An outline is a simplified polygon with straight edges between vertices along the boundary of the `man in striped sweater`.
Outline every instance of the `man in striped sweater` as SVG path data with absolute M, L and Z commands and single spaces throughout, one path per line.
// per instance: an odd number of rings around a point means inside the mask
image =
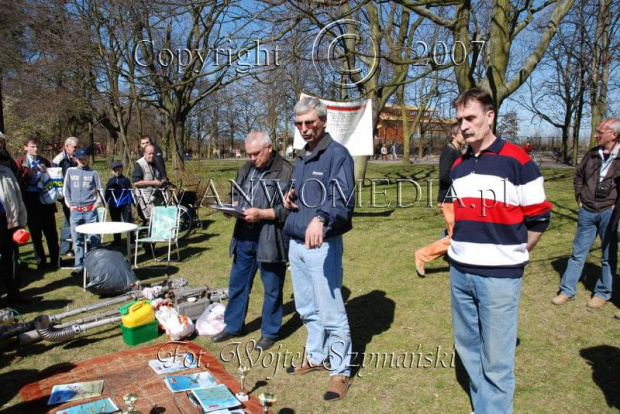
M 530 252 L 548 226 L 552 207 L 545 197 L 543 179 L 538 168 L 521 148 L 496 137 L 492 129 L 495 117 L 493 100 L 487 92 L 477 89 L 470 89 L 459 96 L 454 103 L 461 131 L 469 147 L 467 152 L 454 163 L 451 173 L 454 200 L 455 222 L 452 240 L 448 253 L 451 264 L 451 300 L 455 346 L 469 376 L 472 405 L 476 413 L 512 413 L 513 399 L 515 385 L 514 366 L 521 282 Z

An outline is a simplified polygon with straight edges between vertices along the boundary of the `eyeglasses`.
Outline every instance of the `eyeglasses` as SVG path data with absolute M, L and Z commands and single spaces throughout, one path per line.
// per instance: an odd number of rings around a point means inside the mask
M 601 131 L 597 129 L 595 132 L 595 135 L 600 135 L 598 136 L 604 135 L 609 133 L 613 133 L 613 131 L 609 130 L 605 131 Z
M 318 120 L 319 119 L 314 119 L 316 120 L 302 121 L 295 121 L 294 123 L 297 128 L 300 128 L 305 125 L 307 127 L 313 127 L 314 125 Z

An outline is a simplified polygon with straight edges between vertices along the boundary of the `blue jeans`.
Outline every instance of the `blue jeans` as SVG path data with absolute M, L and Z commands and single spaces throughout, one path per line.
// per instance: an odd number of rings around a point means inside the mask
M 71 235 L 74 243 L 75 257 L 75 269 L 79 271 L 83 270 L 84 252 L 84 234 L 77 234 L 76 227 L 82 224 L 93 223 L 98 221 L 97 213 L 96 209 L 91 211 L 81 212 L 75 211 L 71 211 L 70 221 L 71 223 Z M 98 235 L 88 235 L 88 243 L 93 247 L 99 247 L 100 243 L 100 239 Z
M 256 257 L 258 242 L 254 241 L 243 241 L 239 240 L 236 245 L 233 263 L 230 274 L 229 289 L 229 297 L 224 318 L 226 332 L 235 335 L 241 334 L 248 308 L 249 297 L 251 292 L 256 271 L 260 268 L 264 292 L 262 313 L 261 336 L 272 339 L 278 339 L 282 318 L 282 292 L 286 270 L 286 263 L 269 263 L 257 262 Z
M 617 247 L 618 243 L 616 231 L 609 226 L 614 209 L 609 209 L 599 213 L 591 212 L 583 208 L 579 209 L 577 230 L 574 239 L 572 252 L 566 270 L 561 278 L 560 292 L 572 298 L 576 293 L 576 287 L 582 272 L 586 258 L 598 234 L 601 239 L 602 258 L 601 263 L 601 276 L 594 287 L 594 295 L 606 300 L 611 298 L 613 279 L 616 273 L 617 263 Z
M 515 384 L 514 361 L 517 337 L 518 317 L 521 283 L 521 278 L 494 278 L 459 272 L 455 267 L 451 267 L 451 301 L 455 347 L 470 378 L 470 391 L 474 412 L 482 414 L 497 414 L 512 413 Z
M 323 241 L 322 247 L 307 250 L 303 241 L 290 240 L 289 256 L 296 309 L 307 330 L 306 352 L 309 360 L 312 364 L 321 364 L 328 360 L 331 365 L 330 375 L 342 374 L 350 376 L 351 344 L 350 330 L 341 292 L 343 273 L 342 263 L 343 247 L 342 236 L 337 236 Z

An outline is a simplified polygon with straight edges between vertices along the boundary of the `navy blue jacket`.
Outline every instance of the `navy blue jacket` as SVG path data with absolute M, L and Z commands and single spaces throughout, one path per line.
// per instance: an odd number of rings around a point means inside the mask
M 355 186 L 353 160 L 346 148 L 332 139 L 330 135 L 326 133 L 312 153 L 306 156 L 307 146 L 299 152 L 295 166 L 292 187 L 296 190 L 298 210 L 293 210 L 289 215 L 285 223 L 284 232 L 289 236 L 297 240 L 305 241 L 305 232 L 310 221 L 317 215 L 321 216 L 327 220 L 324 229 L 324 239 L 344 234 L 352 228 L 352 215 L 355 203 L 354 190 Z
M 110 177 L 105 190 L 105 203 L 112 209 L 124 207 L 126 205 L 131 204 L 133 195 L 131 181 L 124 175 Z M 121 206 L 117 208 L 117 204 L 121 204 Z

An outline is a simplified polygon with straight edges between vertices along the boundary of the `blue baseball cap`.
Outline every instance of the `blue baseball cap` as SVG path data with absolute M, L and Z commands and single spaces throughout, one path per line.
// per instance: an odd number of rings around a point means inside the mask
M 84 158 L 88 157 L 88 149 L 85 147 L 79 147 L 75 152 L 75 157 L 78 158 Z

